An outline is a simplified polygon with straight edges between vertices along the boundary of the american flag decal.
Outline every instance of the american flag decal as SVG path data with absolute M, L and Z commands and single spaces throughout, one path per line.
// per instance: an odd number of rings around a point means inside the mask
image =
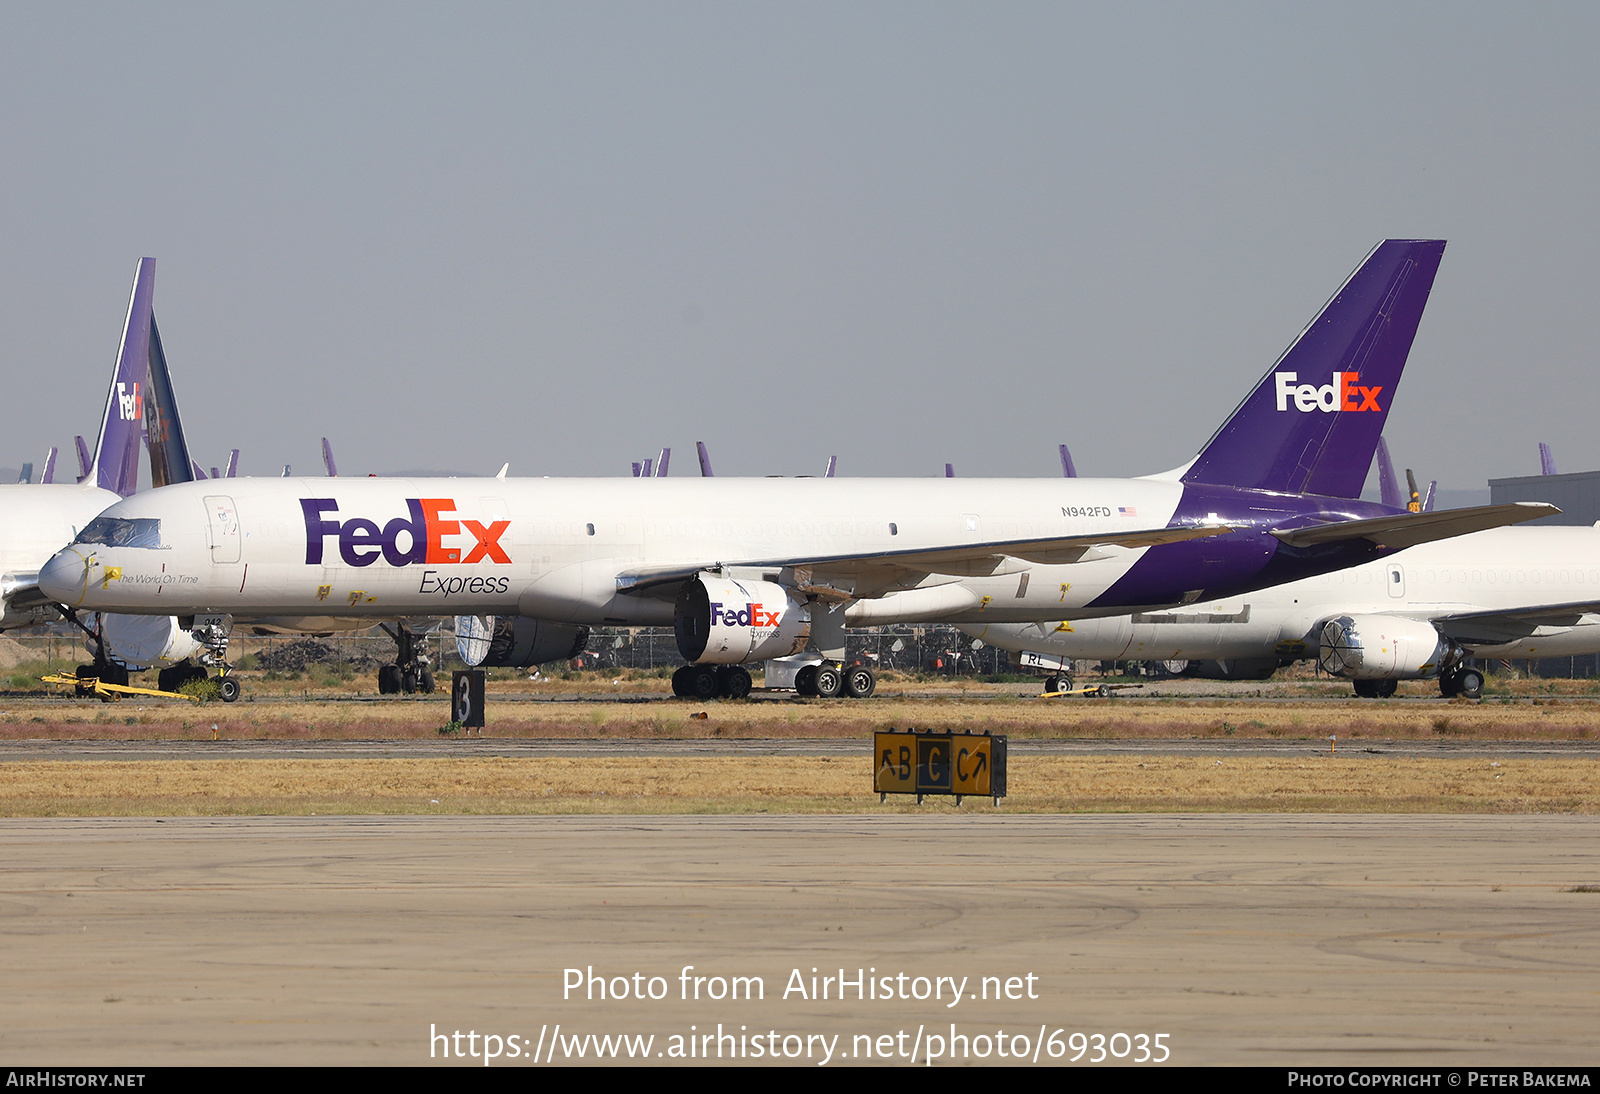
M 1137 512 L 1136 507 L 1118 507 L 1118 515 L 1125 517 L 1137 517 Z

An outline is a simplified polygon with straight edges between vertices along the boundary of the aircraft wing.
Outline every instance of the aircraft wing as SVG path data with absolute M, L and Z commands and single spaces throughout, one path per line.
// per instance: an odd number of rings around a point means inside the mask
M 1424 513 L 1408 513 L 1273 532 L 1276 537 L 1289 546 L 1303 548 L 1357 539 L 1366 539 L 1380 546 L 1396 550 L 1438 540 L 1555 515 L 1561 512 L 1559 508 L 1543 502 L 1517 502 L 1508 504 L 1473 507 Z
M 1443 636 L 1465 644 L 1500 644 L 1531 636 L 1541 627 L 1570 627 L 1582 624 L 1586 616 L 1600 614 L 1600 601 L 1584 601 L 1552 605 L 1545 605 L 1464 613 L 1432 618 L 1433 622 Z
M 823 570 L 830 574 L 871 576 L 874 584 L 891 584 L 901 576 L 936 574 L 958 576 L 985 576 L 1000 572 L 1010 558 L 1038 565 L 1066 564 L 1083 560 L 1093 549 L 1110 546 L 1141 548 L 1219 535 L 1235 530 L 1227 525 L 1193 528 L 1170 528 L 941 546 L 907 551 L 889 551 L 844 555 L 755 559 L 733 559 L 694 564 L 636 568 L 617 575 L 617 590 L 624 593 L 648 594 L 667 585 L 678 584 L 713 566 Z

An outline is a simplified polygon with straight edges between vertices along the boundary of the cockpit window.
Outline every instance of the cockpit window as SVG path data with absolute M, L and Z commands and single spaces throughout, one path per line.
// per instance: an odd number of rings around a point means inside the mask
M 116 547 L 157 548 L 162 546 L 160 535 L 160 521 L 156 518 L 119 518 L 101 515 L 92 520 L 77 538 L 79 543 L 98 544 Z

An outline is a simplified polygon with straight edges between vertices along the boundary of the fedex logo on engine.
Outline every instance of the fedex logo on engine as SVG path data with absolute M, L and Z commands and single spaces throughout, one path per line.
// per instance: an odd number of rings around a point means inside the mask
M 340 556 L 347 565 L 359 567 L 371 565 L 381 557 L 390 566 L 487 563 L 510 564 L 510 559 L 499 541 L 511 522 L 506 520 L 484 523 L 446 518 L 457 509 L 454 499 L 405 499 L 410 515 L 393 518 L 381 527 L 376 521 L 358 516 L 342 521 L 324 516 L 339 512 L 335 498 L 300 499 L 306 526 L 306 565 L 322 565 L 326 538 L 336 537 Z M 471 539 L 471 546 L 447 545 L 444 540 L 466 535 Z
M 1289 409 L 1288 403 L 1292 398 L 1295 408 L 1303 413 L 1318 410 L 1325 412 L 1347 411 L 1351 412 L 1382 411 L 1377 398 L 1383 386 L 1367 387 L 1357 385 L 1361 374 L 1353 372 L 1334 372 L 1332 383 L 1318 387 L 1308 384 L 1297 384 L 1298 375 L 1294 372 L 1274 373 L 1276 385 L 1276 409 L 1281 412 Z
M 735 626 L 757 628 L 769 627 L 774 628 L 779 626 L 779 612 L 768 612 L 762 605 L 748 602 L 742 610 L 730 609 L 724 611 L 721 603 L 713 602 L 709 605 L 712 622 L 731 627 Z

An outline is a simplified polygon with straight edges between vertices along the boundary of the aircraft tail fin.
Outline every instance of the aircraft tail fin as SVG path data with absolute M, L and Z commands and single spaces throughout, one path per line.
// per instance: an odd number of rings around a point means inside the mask
M 149 325 L 148 356 L 148 396 L 144 406 L 146 434 L 150 457 L 153 486 L 158 487 L 179 483 L 197 481 L 205 477 L 190 454 L 181 423 L 175 394 L 154 315 L 152 310 Z
M 1380 499 L 1382 504 L 1391 508 L 1404 508 L 1404 503 L 1400 491 L 1386 441 L 1380 436 L 1377 445 L 1377 460 L 1379 473 Z
M 84 481 L 127 497 L 136 491 L 151 335 L 155 259 L 141 258 L 136 271 L 126 321 L 112 378 L 96 448 Z
M 1386 240 L 1376 247 L 1272 367 L 1181 475 L 1181 481 L 1346 498 L 1357 497 L 1363 485 L 1445 248 L 1444 240 Z

